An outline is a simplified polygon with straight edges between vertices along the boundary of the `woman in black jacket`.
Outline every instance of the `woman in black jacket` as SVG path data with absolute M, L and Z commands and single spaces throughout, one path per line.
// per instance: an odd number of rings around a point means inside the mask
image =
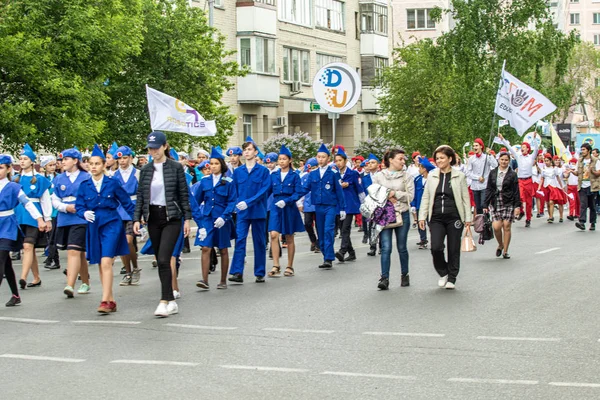
M 515 219 L 520 213 L 521 204 L 517 174 L 509 167 L 510 161 L 510 156 L 508 152 L 501 152 L 499 155 L 499 166 L 490 172 L 483 207 L 486 214 L 490 209 L 492 218 L 494 234 L 498 242 L 498 247 L 496 251 L 496 257 L 502 256 L 506 259 L 510 258 L 508 251 L 511 238 L 511 226 Z
M 177 242 L 183 225 L 184 236 L 188 236 L 190 229 L 188 221 L 192 218 L 188 195 L 188 187 L 182 165 L 168 157 L 169 152 L 165 133 L 158 131 L 154 131 L 147 136 L 147 148 L 154 161 L 145 165 L 140 173 L 136 207 L 134 217 L 134 234 L 139 234 L 140 222 L 145 221 L 148 225 L 148 232 L 157 261 L 162 291 L 161 300 L 154 314 L 161 317 L 178 313 L 178 306 L 174 298 L 172 283 L 172 273 L 170 263 L 173 251 Z

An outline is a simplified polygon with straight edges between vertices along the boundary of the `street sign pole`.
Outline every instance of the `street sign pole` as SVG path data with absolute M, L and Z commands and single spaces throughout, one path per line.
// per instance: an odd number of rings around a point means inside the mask
M 329 112 L 328 114 L 328 118 L 332 120 L 332 130 L 333 142 L 333 146 L 337 145 L 336 144 L 336 128 L 337 122 L 335 121 L 339 118 L 340 114 L 335 112 Z

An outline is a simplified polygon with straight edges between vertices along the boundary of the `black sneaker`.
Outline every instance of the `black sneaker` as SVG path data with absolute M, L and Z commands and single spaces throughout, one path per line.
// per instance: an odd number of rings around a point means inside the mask
M 370 256 L 375 256 L 376 254 L 376 250 L 372 250 L 368 252 L 367 255 Z
M 21 298 L 13 295 L 9 301 L 4 305 L 7 307 L 12 307 L 21 304 Z
M 127 274 L 127 271 L 125 267 L 122 267 L 120 271 L 120 274 L 123 275 Z
M 153 268 L 157 268 L 158 266 L 158 265 L 156 260 L 152 261 L 152 266 Z
M 11 255 L 11 260 L 15 261 L 20 260 L 21 260 L 21 256 L 20 252 L 13 252 Z
M 378 285 L 378 289 L 383 290 L 388 290 L 389 286 L 389 280 L 386 278 L 382 278 L 384 277 L 380 278 Z
M 27 285 L 27 284 L 26 280 L 22 279 L 21 280 L 20 278 L 19 283 L 21 289 L 25 289 Z
M 540 218 L 543 217 L 543 214 L 538 213 L 536 216 L 536 218 Z
M 417 246 L 421 246 L 423 244 L 423 240 L 422 240 L 418 242 L 417 245 Z
M 332 262 L 327 260 L 328 261 L 324 261 L 323 264 L 319 265 L 318 267 L 322 269 L 329 269 L 333 267 L 332 264 Z
M 50 270 L 54 270 L 62 268 L 61 267 L 60 263 L 53 262 L 49 265 L 48 265 L 44 267 Z
M 585 224 L 578 221 L 578 222 L 575 223 L 575 226 L 579 229 L 581 230 L 585 230 Z
M 315 253 L 321 253 L 321 249 L 320 249 L 319 245 L 316 245 L 314 252 Z
M 354 261 L 358 258 L 356 258 L 356 254 L 354 253 L 349 253 L 349 255 L 343 260 L 346 262 L 350 261 Z
M 265 281 L 264 276 L 256 276 L 255 282 L 258 283 L 264 283 Z
M 530 220 L 526 220 L 525 227 L 528 228 L 531 226 L 531 222 Z
M 570 221 L 574 221 L 575 219 L 575 217 L 573 216 L 567 216 L 567 219 Z
M 366 244 L 368 242 L 368 238 L 367 236 L 363 236 L 362 241 L 363 244 Z
M 410 286 L 410 282 L 409 275 L 402 275 L 401 278 L 401 287 L 406 287 Z
M 208 290 L 209 288 L 209 284 L 203 280 L 199 280 L 196 284 L 196 286 L 202 289 L 204 289 Z
M 337 252 L 336 251 L 335 256 L 339 262 L 343 263 L 345 261 L 344 256 L 341 252 Z
M 310 249 L 311 252 L 315 252 L 316 246 L 314 243 L 312 243 Z
M 423 241 L 419 244 L 418 249 L 427 249 L 428 245 L 428 241 L 426 240 Z
M 595 224 L 591 224 L 590 228 L 588 229 L 591 231 L 595 231 Z
M 188 247 L 184 247 L 182 251 L 182 253 L 186 254 L 189 253 L 190 253 L 190 248 Z
M 241 274 L 232 274 L 228 279 L 228 281 L 232 282 L 243 283 L 243 275 Z

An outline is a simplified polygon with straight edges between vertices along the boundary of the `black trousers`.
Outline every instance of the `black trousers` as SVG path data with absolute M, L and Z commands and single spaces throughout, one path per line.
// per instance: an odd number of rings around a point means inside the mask
M 346 253 L 354 254 L 355 252 L 354 248 L 353 248 L 350 236 L 351 234 L 352 224 L 354 215 L 348 214 L 344 220 L 340 220 L 339 214 L 336 218 L 340 225 L 341 237 L 341 246 L 339 252 L 343 255 L 348 254 Z
M 314 225 L 316 222 L 316 213 L 314 212 L 304 212 L 304 226 L 307 233 L 311 242 L 311 243 L 319 245 L 318 244 L 318 240 L 314 229 Z
M 161 282 L 161 300 L 170 301 L 174 300 L 172 284 L 172 273 L 170 263 L 171 258 L 182 228 L 182 222 L 180 219 L 172 220 L 167 220 L 166 207 L 151 205 L 148 223 L 148 232 L 157 261 L 159 277 Z
M 595 225 L 597 218 L 597 212 L 595 207 L 597 194 L 596 192 L 592 192 L 590 188 L 583 188 L 579 190 L 580 206 L 580 213 L 579 222 L 586 223 L 587 217 L 587 211 L 589 208 L 590 216 L 590 223 Z
M 462 240 L 463 224 L 459 217 L 448 215 L 434 215 L 429 222 L 431 242 L 431 250 L 434 266 L 438 274 L 442 277 L 448 275 L 448 281 L 454 283 L 459 272 L 460 266 L 461 238 Z M 448 256 L 446 262 L 445 253 L 445 240 L 447 243 Z
M 10 252 L 6 250 L 0 250 L 0 286 L 5 275 L 11 291 L 13 295 L 18 297 L 19 295 L 15 274 L 12 265 L 12 261 L 10 256 Z
M 49 234 L 48 253 L 47 261 L 54 261 L 56 265 L 60 266 L 60 262 L 58 250 L 56 242 L 57 222 L 57 218 L 52 218 L 52 229 Z

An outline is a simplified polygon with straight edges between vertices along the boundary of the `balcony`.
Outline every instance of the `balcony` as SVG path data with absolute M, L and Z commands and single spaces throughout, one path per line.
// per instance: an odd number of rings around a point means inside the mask
M 380 106 L 377 100 L 381 93 L 381 89 L 372 87 L 363 87 L 361 95 L 362 103 L 362 110 L 366 112 L 376 112 L 380 110 Z
M 388 58 L 389 56 L 389 46 L 388 37 L 377 34 L 369 33 L 360 33 L 360 55 L 373 55 Z
M 239 77 L 238 80 L 237 91 L 238 103 L 243 104 L 253 104 L 269 106 L 278 106 L 280 99 L 280 90 L 279 77 L 275 76 L 252 73 L 243 77 Z
M 237 33 L 249 33 L 258 32 L 273 35 L 277 35 L 277 12 L 273 2 L 269 0 L 259 1 L 246 0 L 244 1 L 238 0 L 236 4 L 236 9 Z

